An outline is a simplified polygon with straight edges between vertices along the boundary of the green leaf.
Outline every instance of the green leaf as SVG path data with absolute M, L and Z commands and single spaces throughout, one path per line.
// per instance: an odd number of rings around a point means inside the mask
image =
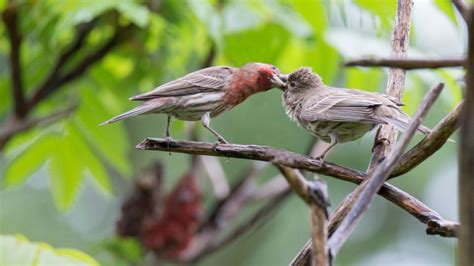
M 122 238 L 117 237 L 105 240 L 101 245 L 103 245 L 107 251 L 111 253 L 115 256 L 127 262 L 127 264 L 136 264 L 140 265 L 143 260 L 144 253 L 141 244 L 134 238 Z
M 69 124 L 68 131 L 68 140 L 73 148 L 71 151 L 74 151 L 74 155 L 78 163 L 82 166 L 88 169 L 93 179 L 100 190 L 107 196 L 112 195 L 113 189 L 108 176 L 106 170 L 95 153 L 88 147 L 86 143 L 86 139 L 79 133 L 79 129 Z
M 91 144 L 91 146 L 96 148 L 108 163 L 109 163 L 125 176 L 131 175 L 131 167 L 130 162 L 127 157 L 129 146 L 125 129 L 123 123 L 115 123 L 111 125 L 103 126 L 99 126 L 100 123 L 109 119 L 114 115 L 108 112 L 98 99 L 101 97 L 100 94 L 94 93 L 90 88 L 83 88 L 81 91 L 82 103 L 79 109 L 76 113 L 79 128 L 84 135 Z
M 452 107 L 453 107 L 459 103 L 462 99 L 463 95 L 462 94 L 462 89 L 459 84 L 459 83 L 456 79 L 449 71 L 441 69 L 437 70 L 436 69 L 437 74 L 443 79 L 450 93 L 448 99 L 447 99 Z
M 57 138 L 54 143 L 55 151 L 52 156 L 49 166 L 51 188 L 55 204 L 59 210 L 65 210 L 70 208 L 76 196 L 83 178 L 83 173 L 84 169 L 80 162 L 73 155 L 74 147 L 67 136 L 62 136 L 64 137 Z
M 298 14 L 300 14 L 312 27 L 314 32 L 318 35 L 322 35 L 326 28 L 326 17 L 327 19 L 326 13 L 324 9 L 324 1 L 319 1 L 297 0 L 289 0 L 290 3 Z
M 34 142 L 26 148 L 24 152 L 21 153 L 8 164 L 5 171 L 5 176 L 4 183 L 8 186 L 15 186 L 24 183 L 31 174 L 36 170 L 47 160 L 50 155 L 53 145 L 55 136 L 51 135 L 47 135 L 42 137 Z
M 135 3 L 131 1 L 119 1 L 117 7 L 117 8 L 122 14 L 136 25 L 142 28 L 144 28 L 147 24 L 148 26 L 149 19 L 149 15 L 150 17 L 149 11 L 145 6 Z
M 23 236 L 19 235 L 14 236 L 10 235 L 2 235 L 0 238 L 0 265 L 20 265 L 24 266 L 49 265 L 63 265 L 86 266 L 99 266 L 98 262 L 88 255 L 80 251 L 71 249 L 55 249 L 45 243 L 31 242 Z
M 382 70 L 374 68 L 369 69 L 357 68 L 348 68 L 345 70 L 346 78 L 346 86 L 349 88 L 361 89 L 363 90 L 379 92 L 381 86 Z
M 395 20 L 397 4 L 397 0 L 382 0 L 384 1 L 376 0 L 354 0 L 354 3 L 373 14 L 378 17 L 381 23 L 381 29 L 387 29 L 391 28 L 392 24 Z
M 225 43 L 224 52 L 226 57 L 235 65 L 242 65 L 248 62 L 260 62 L 273 63 L 280 57 L 281 51 L 287 44 L 289 40 L 289 33 L 279 25 L 273 24 L 267 24 L 259 28 L 228 35 L 225 36 Z
M 458 26 L 458 24 L 454 10 L 450 0 L 433 0 L 435 5 L 448 17 L 455 26 Z

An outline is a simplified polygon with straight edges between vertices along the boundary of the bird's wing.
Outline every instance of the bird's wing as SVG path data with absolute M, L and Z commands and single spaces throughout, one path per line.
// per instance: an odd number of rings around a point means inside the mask
M 158 97 L 175 96 L 180 96 L 193 94 L 202 92 L 219 91 L 225 86 L 229 78 L 236 69 L 234 68 L 222 66 L 218 66 L 216 67 L 211 67 L 196 71 L 180 78 L 169 82 L 162 85 L 149 92 L 132 97 L 130 100 L 147 100 Z
M 303 106 L 300 116 L 301 119 L 309 122 L 314 121 L 327 121 L 350 122 L 373 123 L 386 123 L 374 114 L 375 109 L 385 103 L 374 97 L 368 97 L 364 95 L 349 93 L 342 91 L 336 91 L 323 97 L 319 96 L 320 99 L 313 101 L 314 100 L 307 101 Z

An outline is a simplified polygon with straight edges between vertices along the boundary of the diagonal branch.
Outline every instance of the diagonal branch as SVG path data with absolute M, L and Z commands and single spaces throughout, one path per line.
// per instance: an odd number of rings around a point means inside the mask
M 46 126 L 56 122 L 72 113 L 76 108 L 78 106 L 74 105 L 65 109 L 54 112 L 42 117 L 29 119 L 16 120 L 12 120 L 11 124 L 1 129 L 0 130 L 0 150 L 2 150 L 7 141 L 13 136 L 19 133 L 27 130 L 37 126 Z
M 95 51 L 84 57 L 77 65 L 67 72 L 62 75 L 54 74 L 54 69 L 51 75 L 54 75 L 51 79 L 49 78 L 38 88 L 34 92 L 28 101 L 27 106 L 29 110 L 33 109 L 36 105 L 45 99 L 51 94 L 60 89 L 63 85 L 76 79 L 82 75 L 86 71 L 95 63 L 101 59 L 111 50 L 120 43 L 120 42 L 126 35 L 133 26 L 117 26 L 112 36 L 100 47 Z M 65 58 L 69 58 L 75 51 L 75 45 L 81 42 L 81 34 L 76 38 L 76 43 L 71 46 L 72 47 L 65 52 L 70 54 L 68 55 L 64 54 L 60 59 Z M 82 34 L 88 33 L 85 29 Z M 61 62 L 56 63 L 61 65 Z
M 29 108 L 33 108 L 39 101 L 47 96 L 52 91 L 58 89 L 54 87 L 60 87 L 57 83 L 60 78 L 60 72 L 62 69 L 71 58 L 73 56 L 82 48 L 89 33 L 93 30 L 98 18 L 91 21 L 77 26 L 76 36 L 75 36 L 74 40 L 66 50 L 61 54 L 45 79 L 42 83 L 38 88 L 34 90 L 34 94 L 29 101 Z
M 463 18 L 465 22 L 469 22 L 470 14 L 470 8 L 468 4 L 467 4 L 462 0 L 452 0 L 453 5 L 454 5 L 459 12 Z
M 459 122 L 464 104 L 463 100 L 445 117 L 444 117 L 428 135 L 414 147 L 403 155 L 394 171 L 390 176 L 390 178 L 402 175 L 406 173 L 424 161 L 438 150 L 449 140 L 449 136 L 453 134 L 455 130 L 459 127 Z
M 441 59 L 401 59 L 381 58 L 377 59 L 373 58 L 364 58 L 360 59 L 349 60 L 343 64 L 347 67 L 353 66 L 372 67 L 385 67 L 398 68 L 406 70 L 423 69 L 448 68 L 446 67 L 464 67 L 467 61 L 463 58 Z
M 20 118 L 25 116 L 26 112 L 24 100 L 24 91 L 22 79 L 22 73 L 20 60 L 21 56 L 20 55 L 22 39 L 18 27 L 18 7 L 16 3 L 12 3 L 2 12 L 1 16 L 6 27 L 6 29 L 9 39 L 11 53 L 10 51 L 11 84 L 12 95 L 14 106 L 14 112 L 16 116 Z
M 331 237 L 329 241 L 330 250 L 333 255 L 337 254 L 337 253 L 367 210 L 373 198 L 383 185 L 385 181 L 394 168 L 402 153 L 417 130 L 423 118 L 439 95 L 443 88 L 443 84 L 439 84 L 430 90 L 424 99 L 421 105 L 413 117 L 406 131 L 395 148 L 390 153 L 386 159 L 376 168 L 371 177 L 366 180 L 355 189 L 352 199 L 354 199 L 352 205 L 348 200 L 348 206 L 353 206 L 347 214 Z

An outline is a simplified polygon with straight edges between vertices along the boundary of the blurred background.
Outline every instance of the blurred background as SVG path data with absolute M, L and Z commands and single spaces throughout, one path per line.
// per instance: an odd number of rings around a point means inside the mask
M 360 0 L 325 1 L 311 0 L 208 0 L 90 1 L 34 0 L 12 1 L 1 0 L 0 5 L 4 21 L 11 21 L 12 9 L 16 12 L 17 27 L 22 37 L 19 48 L 23 90 L 27 98 L 37 95 L 25 119 L 43 117 L 59 111 L 61 118 L 51 123 L 44 122 L 0 140 L 0 235 L 20 234 L 35 242 L 45 242 L 55 247 L 79 249 L 104 265 L 144 265 L 153 263 L 154 259 L 138 241 L 116 238 L 116 224 L 121 214 L 122 202 L 133 194 L 134 181 L 157 162 L 161 163 L 160 194 L 170 193 L 191 169 L 192 161 L 189 155 L 139 151 L 133 147 L 146 137 L 163 137 L 166 118 L 162 115 L 138 117 L 101 128 L 99 123 L 136 105 L 127 98 L 207 65 L 241 66 L 247 62 L 266 62 L 278 66 L 282 72 L 290 72 L 301 66 L 311 66 L 327 84 L 374 91 L 384 91 L 388 70 L 376 68 L 343 68 L 342 63 L 347 59 L 365 57 L 387 57 L 390 53 L 390 36 L 395 17 L 396 1 Z M 454 265 L 455 240 L 425 235 L 425 225 L 384 199 L 376 198 L 368 212 L 338 256 L 335 265 Z M 234 241 L 198 261 L 202 265 L 287 265 L 310 236 L 308 208 L 296 195 L 287 196 L 273 213 Z M 212 126 L 232 143 L 266 145 L 306 154 L 314 137 L 288 120 L 281 105 L 281 90 L 271 90 L 253 96 L 236 108 L 212 120 Z M 448 0 L 421 0 L 415 2 L 408 57 L 425 58 L 460 57 L 466 52 L 465 24 Z M 420 199 L 447 219 L 457 220 L 457 143 L 447 143 L 440 151 L 408 174 L 390 182 Z M 462 69 L 448 69 L 408 71 L 404 96 L 405 112 L 413 114 L 426 91 L 438 82 L 446 82 L 446 88 L 424 123 L 431 128 L 460 101 L 462 93 L 459 83 L 464 74 Z M 9 23 L 1 23 L 0 29 L 0 122 L 4 129 L 12 123 L 13 98 L 11 94 Z M 327 161 L 364 171 L 369 163 L 374 133 L 358 141 L 337 146 Z M 205 170 L 193 171 L 196 177 L 191 185 L 200 193 L 200 204 L 193 207 L 197 216 L 204 217 L 213 210 L 216 199 Z M 230 184 L 235 186 L 252 161 L 218 159 Z M 323 176 L 328 184 L 333 209 L 355 185 Z M 174 120 L 171 130 L 174 139 L 189 139 L 192 123 Z M 251 215 L 261 202 L 248 204 L 223 230 L 228 230 Z M 258 184 L 269 182 L 278 172 L 270 166 L 262 170 L 255 179 Z M 53 72 L 55 76 L 51 91 L 39 96 L 35 93 Z M 215 142 L 204 128 L 197 126 L 197 139 Z M 79 43 L 81 47 L 60 63 L 56 75 L 53 70 L 62 57 Z M 187 248 L 183 247 L 165 256 L 172 257 Z M 412 143 L 421 139 L 418 135 Z

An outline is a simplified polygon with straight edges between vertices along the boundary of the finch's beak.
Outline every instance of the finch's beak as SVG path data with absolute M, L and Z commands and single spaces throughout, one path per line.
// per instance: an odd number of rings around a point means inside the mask
M 282 80 L 278 74 L 273 74 L 271 78 L 270 79 L 273 84 L 277 87 L 279 88 L 283 88 L 286 87 L 286 82 Z

